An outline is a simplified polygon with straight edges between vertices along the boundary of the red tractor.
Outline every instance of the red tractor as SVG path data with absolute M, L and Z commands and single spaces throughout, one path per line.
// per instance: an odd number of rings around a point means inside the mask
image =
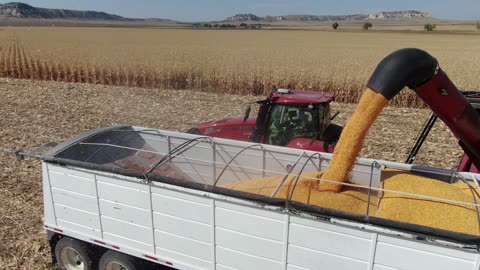
M 280 89 L 273 87 L 270 95 L 266 99 L 255 102 L 260 105 L 257 118 L 248 118 L 252 107 L 248 105 L 244 118 L 228 118 L 202 123 L 186 132 L 190 133 L 237 140 L 254 142 L 322 152 L 332 152 L 342 130 L 341 126 L 330 123 L 338 114 L 331 116 L 329 103 L 334 100 L 334 94 L 327 92 Z

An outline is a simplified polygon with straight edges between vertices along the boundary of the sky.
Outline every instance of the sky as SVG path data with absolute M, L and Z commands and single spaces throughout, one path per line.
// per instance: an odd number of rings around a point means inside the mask
M 252 13 L 258 16 L 273 15 L 305 14 L 314 15 L 340 15 L 376 13 L 382 11 L 407 10 L 411 9 L 431 13 L 436 18 L 458 20 L 480 20 L 480 0 L 362 0 L 257 0 L 133 0 L 16 0 L 38 7 L 102 11 L 132 18 L 149 18 L 153 17 L 192 22 L 197 21 L 207 21 L 222 20 L 227 17 L 240 13 Z M 16 1 L 0 1 L 2 3 Z

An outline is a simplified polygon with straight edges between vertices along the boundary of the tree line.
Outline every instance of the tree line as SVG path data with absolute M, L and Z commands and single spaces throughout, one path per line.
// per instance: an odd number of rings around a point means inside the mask
M 362 27 L 363 30 L 368 30 L 373 27 L 373 24 L 369 22 L 367 22 L 363 24 Z M 338 29 L 340 25 L 336 22 L 335 22 L 331 25 L 334 30 Z
M 424 25 L 424 30 L 427 31 L 432 31 L 436 29 L 436 24 L 432 24 L 428 23 Z M 363 24 L 362 29 L 364 30 L 368 30 L 372 27 L 373 27 L 372 23 L 368 22 L 367 22 Z M 335 30 L 336 30 L 341 26 L 336 22 L 335 22 L 330 26 Z M 476 29 L 480 31 L 480 21 L 477 21 L 475 24 Z

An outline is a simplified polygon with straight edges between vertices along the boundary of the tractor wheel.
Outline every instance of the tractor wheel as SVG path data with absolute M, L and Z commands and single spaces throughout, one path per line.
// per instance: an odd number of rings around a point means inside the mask
M 195 128 L 190 128 L 190 129 L 186 131 L 186 133 L 198 135 L 201 135 L 201 133 L 199 129 Z
M 88 244 L 85 243 L 78 240 L 67 237 L 64 237 L 58 241 L 55 247 L 55 256 L 59 269 L 66 270 L 92 270 L 92 262 L 91 257 L 88 251 Z
M 110 250 L 106 252 L 105 252 L 100 259 L 99 264 L 99 270 L 135 270 L 139 269 L 135 264 L 135 258 L 132 257 L 128 255 Z

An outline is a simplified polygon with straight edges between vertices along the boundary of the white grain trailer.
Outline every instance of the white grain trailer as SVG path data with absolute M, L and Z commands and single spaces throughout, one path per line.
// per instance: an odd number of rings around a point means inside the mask
M 395 269 L 480 270 L 479 244 L 480 237 L 372 217 L 367 208 L 364 215 L 352 214 L 305 204 L 298 202 L 224 188 L 227 183 L 277 175 L 297 175 L 303 171 L 318 171 L 326 168 L 331 155 L 281 147 L 205 137 L 161 130 L 127 126 L 113 126 L 87 132 L 54 147 L 39 157 L 31 153 L 19 153 L 20 156 L 32 156 L 42 159 L 44 199 L 44 223 L 55 259 L 62 269 L 149 269 L 155 266 L 194 270 L 275 270 L 358 269 L 391 270 Z M 477 175 L 368 159 L 358 159 L 352 175 L 362 185 L 375 191 L 370 196 L 382 196 L 378 190 L 383 167 L 394 168 L 420 173 L 444 181 L 460 178 L 473 183 Z

